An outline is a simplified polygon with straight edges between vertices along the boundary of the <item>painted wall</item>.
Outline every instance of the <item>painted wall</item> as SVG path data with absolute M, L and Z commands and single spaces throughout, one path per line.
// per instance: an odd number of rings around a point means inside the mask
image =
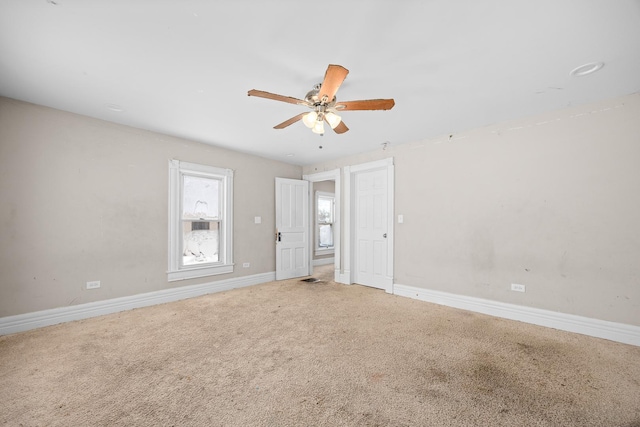
M 328 163 L 306 166 L 302 172 L 310 173 L 392 157 L 395 164 L 395 213 L 404 215 L 404 224 L 395 224 L 395 283 L 640 326 L 640 93 L 625 97 L 554 112 L 434 139 L 405 144 Z M 526 285 L 526 293 L 510 291 L 511 283 Z
M 154 291 L 169 288 L 275 271 L 275 253 L 273 239 L 275 215 L 274 198 L 274 177 L 301 178 L 301 167 L 294 166 L 190 141 L 132 128 L 4 98 L 0 99 L 0 317 Z M 234 249 L 235 271 L 231 274 L 169 283 L 166 278 L 168 250 L 168 159 L 174 159 L 234 169 Z M 85 282 L 101 280 L 101 289 L 85 290 Z M 254 224 L 254 216 L 262 216 L 262 224 Z M 250 268 L 242 268 L 242 262 L 250 262 Z

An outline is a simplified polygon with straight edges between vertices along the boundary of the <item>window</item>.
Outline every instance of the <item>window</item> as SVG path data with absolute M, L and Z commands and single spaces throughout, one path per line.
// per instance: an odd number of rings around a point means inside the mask
M 169 263 L 168 280 L 172 281 L 233 272 L 232 247 L 232 202 L 233 174 L 232 170 L 171 160 L 169 164 L 170 176 L 169 221 Z
M 333 230 L 334 226 L 335 206 L 335 200 L 334 195 L 335 194 L 317 191 L 316 194 L 316 246 L 315 250 L 316 254 L 333 253 L 334 247 Z

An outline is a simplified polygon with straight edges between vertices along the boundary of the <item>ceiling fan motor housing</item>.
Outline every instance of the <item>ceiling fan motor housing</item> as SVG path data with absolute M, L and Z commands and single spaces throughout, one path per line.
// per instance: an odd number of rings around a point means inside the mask
M 304 100 L 315 107 L 321 105 L 325 105 L 328 107 L 335 105 L 336 97 L 334 96 L 331 102 L 323 102 L 319 95 L 321 84 L 316 84 L 312 90 L 307 93 Z

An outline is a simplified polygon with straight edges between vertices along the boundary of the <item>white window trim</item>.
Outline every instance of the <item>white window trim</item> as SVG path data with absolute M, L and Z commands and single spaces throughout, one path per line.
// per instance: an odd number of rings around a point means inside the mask
M 233 170 L 173 160 L 169 160 L 169 237 L 168 242 L 169 252 L 168 281 L 174 281 L 230 273 L 234 270 L 232 237 L 233 223 Z M 221 203 L 222 203 L 221 211 L 223 214 L 222 225 L 219 232 L 220 254 L 219 262 L 202 266 L 182 266 L 180 261 L 182 256 L 181 245 L 181 206 L 182 194 L 181 175 L 185 173 L 221 179 L 223 183 Z
M 335 226 L 336 220 L 335 197 L 335 193 L 326 192 L 320 191 L 316 191 L 315 197 L 315 201 L 314 224 L 315 228 L 314 235 L 314 254 L 317 256 L 325 255 L 334 254 L 335 250 Z M 318 236 L 319 228 L 318 217 L 317 213 L 318 209 L 318 201 L 319 197 L 330 197 L 334 199 L 333 206 L 333 228 L 334 234 L 333 238 L 334 246 L 331 248 L 321 248 L 318 246 L 319 240 L 319 234 Z

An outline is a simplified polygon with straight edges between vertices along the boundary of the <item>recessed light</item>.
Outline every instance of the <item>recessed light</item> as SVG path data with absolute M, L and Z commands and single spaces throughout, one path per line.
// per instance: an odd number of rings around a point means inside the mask
M 290 153 L 285 156 L 289 157 L 294 157 L 294 154 Z
M 604 62 L 595 62 L 591 63 L 588 63 L 580 66 L 572 70 L 570 73 L 571 76 L 578 77 L 584 76 L 595 72 L 599 70 L 604 66 Z
M 111 111 L 116 112 L 123 112 L 124 110 L 124 108 L 118 105 L 114 104 L 106 104 L 105 107 L 106 108 Z

